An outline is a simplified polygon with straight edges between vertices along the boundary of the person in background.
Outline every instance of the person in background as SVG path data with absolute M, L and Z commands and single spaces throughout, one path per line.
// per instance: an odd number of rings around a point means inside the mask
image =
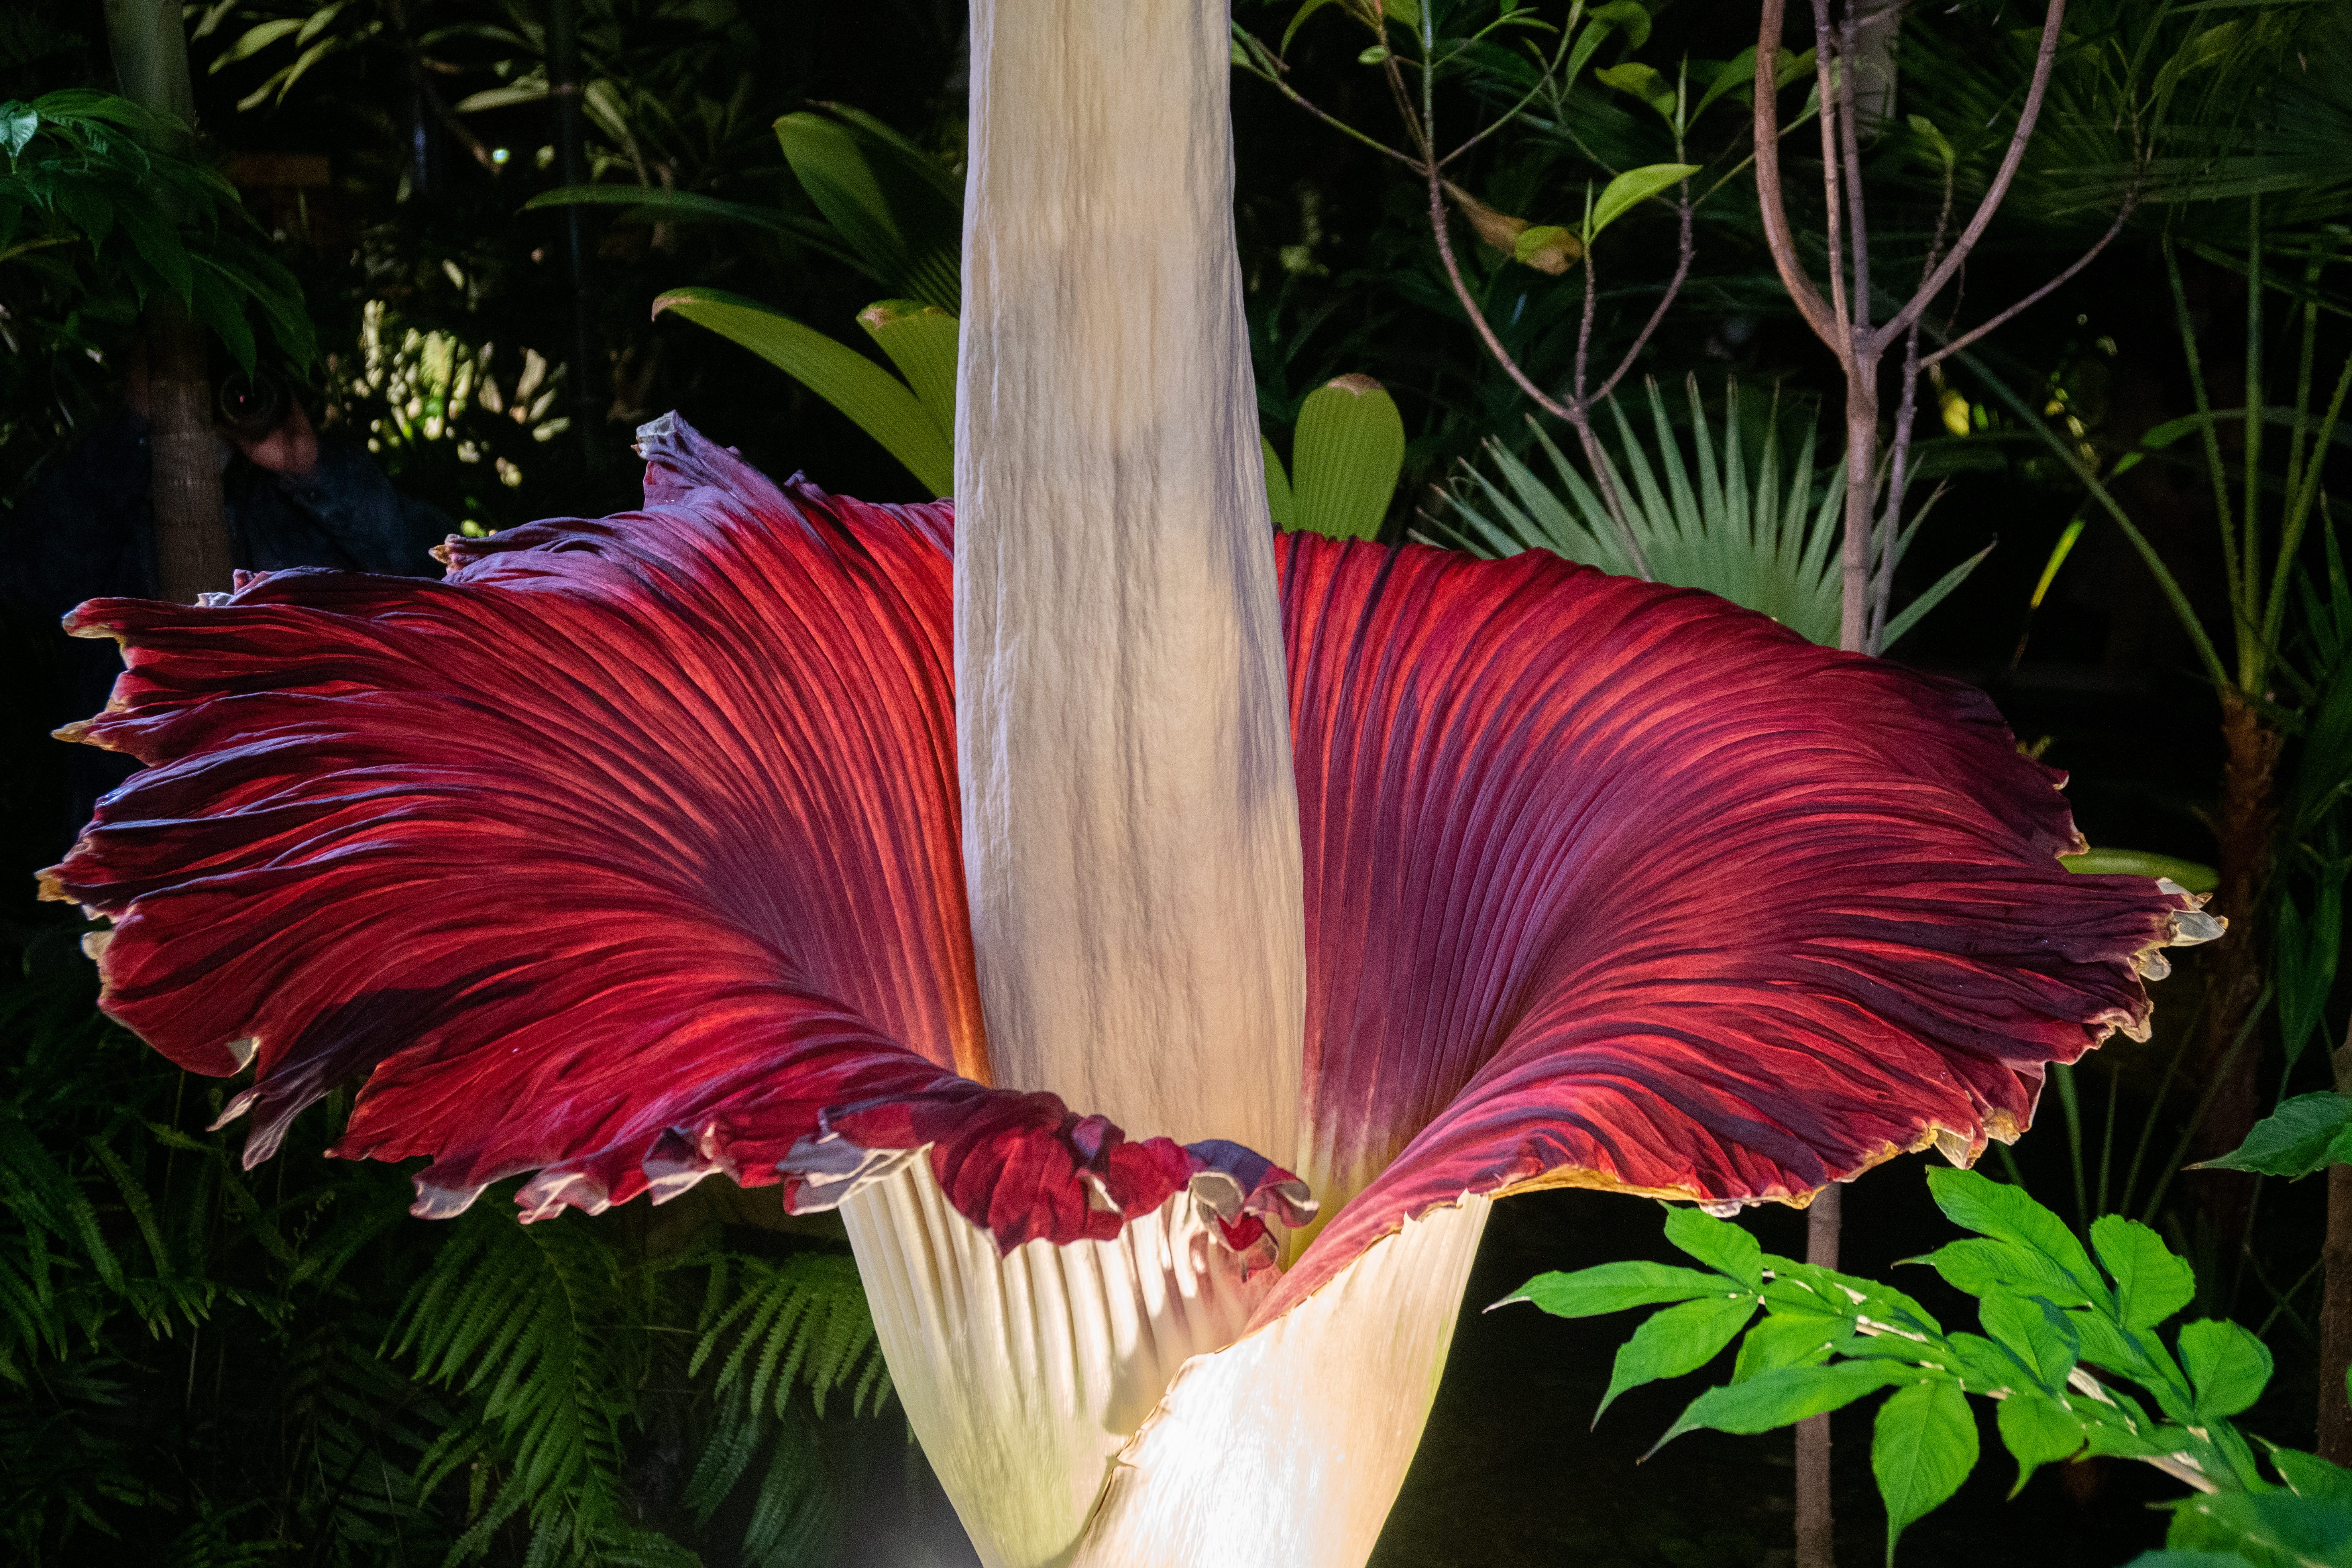
M 26 712 L 27 735 L 12 737 L 9 754 L 26 742 L 52 752 L 15 772 L 7 812 L 38 840 L 60 850 L 100 795 L 121 782 L 136 765 L 129 758 L 40 739 L 50 729 L 102 710 L 122 663 L 111 641 L 68 638 L 58 621 L 83 600 L 104 596 L 154 596 L 158 591 L 144 365 L 133 359 L 120 407 L 35 467 L 0 518 L 0 589 L 37 674 L 6 708 Z M 452 521 L 436 506 L 397 491 L 362 447 L 351 441 L 321 441 L 301 400 L 284 381 L 266 374 L 217 377 L 216 424 L 226 521 L 237 569 L 262 572 L 306 565 L 415 576 L 440 572 L 429 551 L 455 531 Z

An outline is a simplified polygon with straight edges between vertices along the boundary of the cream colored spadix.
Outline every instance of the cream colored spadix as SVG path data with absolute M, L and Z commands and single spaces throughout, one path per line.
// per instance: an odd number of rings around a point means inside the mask
M 1286 1165 L 1295 1158 L 1304 1016 L 1303 890 L 1278 606 L 1232 217 L 1227 25 L 1224 0 L 979 0 L 972 8 L 971 118 L 956 466 L 955 648 L 964 861 L 992 1076 L 999 1086 L 1048 1089 L 1142 1136 L 1232 1139 Z

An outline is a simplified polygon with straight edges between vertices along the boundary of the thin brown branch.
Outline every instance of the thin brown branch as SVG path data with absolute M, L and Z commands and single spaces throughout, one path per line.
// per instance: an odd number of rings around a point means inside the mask
M 1596 402 L 1607 398 L 1641 355 L 1685 282 L 1695 258 L 1694 209 L 1686 179 L 1680 185 L 1678 250 L 1677 264 L 1656 307 L 1613 372 L 1589 401 Z M 1582 397 L 1580 377 L 1579 396 Z M 1590 256 L 1586 262 L 1590 274 Z
M 1844 358 L 1851 346 L 1840 343 L 1830 308 L 1802 267 L 1789 224 L 1781 184 L 1777 113 L 1777 68 L 1786 0 L 1763 0 L 1757 53 L 1757 75 L 1754 95 L 1754 153 L 1762 226 L 1774 265 L 1792 302 L 1815 334 Z
M 2021 164 L 2045 97 L 2063 27 L 2066 0 L 2050 0 L 2032 81 L 2001 165 L 1950 253 L 1927 276 L 1907 303 L 1872 336 L 1869 353 L 1883 353 L 1950 280 L 1985 232 Z
M 2043 285 L 1968 333 L 1948 342 L 1921 361 L 1923 370 L 1969 346 L 2053 292 L 2089 265 L 2117 237 L 2135 210 L 2137 195 L 2137 186 L 2128 195 L 2108 230 L 2083 255 Z
M 1853 326 L 1857 332 L 1868 332 L 1871 310 L 1868 241 L 1859 141 L 1856 86 L 1857 29 L 1853 16 L 1853 0 L 1849 0 L 1846 17 L 1840 33 L 1838 68 L 1840 153 L 1846 192 L 1846 209 L 1850 231 Z M 1827 0 L 1816 0 L 1818 11 L 1826 19 Z
M 1824 230 L 1830 280 L 1830 304 L 1839 337 L 1853 338 L 1853 317 L 1846 289 L 1845 263 L 1842 251 L 1843 185 L 1838 143 L 1840 98 L 1836 90 L 1836 62 L 1830 32 L 1828 0 L 1812 0 L 1816 37 L 1815 55 L 1816 89 L 1822 108 L 1819 121 L 1826 214 Z M 1850 357 L 1851 349 L 1838 347 L 1842 360 Z

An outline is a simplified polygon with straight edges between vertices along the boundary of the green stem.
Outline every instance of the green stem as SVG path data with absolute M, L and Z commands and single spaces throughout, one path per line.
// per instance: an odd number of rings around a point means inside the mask
M 2206 379 L 2175 251 L 2168 239 L 2161 246 L 2176 311 L 2176 321 L 2189 374 L 2191 389 L 2200 420 L 2200 432 L 2205 449 L 2209 477 L 2214 491 L 2218 531 L 2222 549 L 2227 595 L 2234 612 L 2240 598 L 2242 574 L 2237 550 L 2236 522 L 2230 500 L 2226 476 Z M 2228 684 L 2214 659 L 2217 680 Z

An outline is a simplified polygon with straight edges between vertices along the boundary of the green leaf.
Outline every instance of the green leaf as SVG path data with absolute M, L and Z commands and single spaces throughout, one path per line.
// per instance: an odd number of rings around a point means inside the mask
M 12 159 L 21 153 L 39 128 L 40 117 L 31 106 L 16 100 L 0 105 L 0 148 Z
M 1906 118 L 1910 128 L 1937 156 L 1948 176 L 1956 169 L 1957 156 L 1952 145 L 1933 121 L 1924 115 L 1911 114 Z
M 1609 3 L 1595 6 L 1588 15 L 1588 26 L 1597 33 L 1612 29 L 1623 31 L 1627 48 L 1638 49 L 1646 42 L 1651 35 L 1652 19 L 1649 10 L 1637 0 L 1609 0 Z
M 2106 1296 L 2103 1280 L 2079 1240 L 2057 1215 L 2018 1187 L 1996 1182 L 1976 1172 L 1940 1168 L 1928 1172 L 1930 1192 L 1945 1215 L 1961 1227 L 2032 1250 L 2057 1265 L 2091 1301 L 2103 1301 Z
M 1261 433 L 1262 459 L 1271 520 L 1277 528 L 1290 530 L 1296 529 L 1293 492 L 1286 474 L 1271 441 Z
M 2084 1425 L 2057 1401 L 2037 1393 L 2020 1392 L 1998 1402 L 1996 1415 L 1998 1429 L 2004 1444 L 2019 1464 L 2017 1479 L 2009 1495 L 2014 1499 L 2041 1465 L 2068 1460 L 2083 1448 L 2087 1438 Z
M 1722 1272 L 1751 1291 L 1761 1290 L 1764 1281 L 1761 1247 L 1753 1236 L 1738 1225 L 1708 1215 L 1694 1205 L 1668 1205 L 1664 1226 L 1667 1241 L 1677 1248 Z
M 861 125 L 803 110 L 780 118 L 774 126 L 781 145 L 803 188 L 855 253 L 887 282 L 925 302 L 952 312 L 961 307 L 958 264 L 961 226 L 958 205 L 941 193 L 923 155 L 902 139 L 880 140 Z
M 1336 378 L 1304 399 L 1293 446 L 1290 479 L 1297 528 L 1335 538 L 1370 539 L 1385 519 L 1402 468 L 1406 444 L 1402 418 L 1392 399 L 1375 380 L 1352 374 Z
M 1588 248 L 1612 222 L 1636 205 L 1681 182 L 1698 171 L 1698 166 L 1682 163 L 1661 163 L 1631 170 L 1613 178 L 1603 190 L 1587 225 L 1583 239 Z
M 2063 1388 L 2080 1353 L 2077 1333 L 2061 1311 L 2044 1300 L 1999 1289 L 1982 1300 L 1979 1314 L 1988 1334 L 2018 1359 L 2044 1391 L 2054 1393 Z
M 1883 645 L 1890 647 L 1961 584 L 1996 547 L 1989 544 L 1956 564 L 1888 621 L 1883 637 Z
M 665 293 L 654 301 L 655 316 L 669 310 L 761 355 L 827 400 L 873 437 L 936 494 L 946 495 L 953 483 L 953 457 L 950 441 L 911 391 L 877 364 L 853 350 L 756 301 L 713 289 L 682 289 Z
M 2119 1315 L 2133 1328 L 2152 1328 L 2185 1307 L 2195 1294 L 2195 1276 L 2189 1265 L 2169 1250 L 2154 1229 L 2117 1215 L 2106 1215 L 2093 1222 L 2090 1237 L 2101 1261 L 2118 1284 Z
M 1878 1389 L 1918 1379 L 1916 1368 L 1880 1360 L 1811 1367 L 1791 1367 L 1766 1373 L 1748 1381 L 1711 1389 L 1700 1394 L 1652 1448 L 1651 1454 L 1685 1432 L 1703 1428 L 1750 1435 L 1790 1426 L 1811 1416 L 1832 1412 Z
M 1827 1359 L 1831 1345 L 1850 1334 L 1851 1324 L 1843 1318 L 1815 1312 L 1778 1309 L 1748 1332 L 1736 1363 L 1731 1381 L 1738 1384 L 1782 1368 L 1820 1364 Z
M 915 300 L 883 300 L 868 306 L 857 318 L 860 325 L 892 361 L 952 448 L 959 345 L 959 321 L 954 314 Z
M 1976 1426 L 1965 1394 L 1956 1383 L 1940 1379 L 1899 1388 L 1880 1408 L 1874 1424 L 1871 1465 L 1888 1514 L 1886 1560 L 1891 1568 L 1898 1538 L 1906 1527 L 1950 1498 L 1974 1467 L 1979 1452 Z
M 1653 67 L 1631 61 L 1597 70 L 1593 77 L 1604 85 L 1636 97 L 1671 120 L 1676 102 L 1676 92 Z
M 1382 12 L 1387 18 L 1408 27 L 1417 28 L 1421 22 L 1420 0 L 1382 0 Z
M 1281 38 L 1277 52 L 1286 53 L 1294 37 L 1307 19 L 1326 5 L 1330 4 L 1332 0 L 1303 0 L 1302 4 L 1293 16 Z
M 1594 1426 L 1620 1394 L 1650 1382 L 1691 1373 L 1716 1357 L 1749 1321 L 1758 1305 L 1755 1298 L 1745 1294 L 1704 1298 L 1666 1308 L 1642 1323 L 1615 1356 L 1611 1382 L 1592 1418 Z
M 2315 1568 L 2352 1562 L 2352 1507 L 2286 1491 L 2230 1490 L 2209 1494 L 2193 1494 L 2172 1504 L 2175 1513 L 2167 1535 L 2167 1547 L 2232 1553 L 2260 1568 Z
M 2158 1549 L 2145 1552 L 2131 1560 L 2126 1568 L 2249 1568 L 2248 1560 L 2235 1552 L 2184 1549 Z
M 1643 1261 L 1626 1261 L 1606 1264 L 1571 1273 L 1551 1272 L 1539 1276 L 1494 1304 L 1495 1308 L 1526 1300 L 1554 1316 L 1578 1318 L 1723 1293 L 1723 1280 L 1717 1276 L 1675 1266 Z
M 1949 1243 L 1924 1258 L 1909 1260 L 1929 1265 L 1954 1289 L 1980 1297 L 2005 1289 L 2042 1296 L 2061 1306 L 2088 1305 L 2090 1299 L 2068 1269 L 2033 1248 L 1990 1239 L 1969 1239 Z
M 2334 1163 L 2352 1163 L 2352 1097 L 2321 1091 L 2284 1100 L 2274 1113 L 2254 1125 L 2240 1149 L 2189 1169 L 2231 1169 L 2291 1178 L 2305 1176 Z
M 1561 274 L 1582 254 L 1582 245 L 1571 229 L 1557 225 L 1532 225 L 1520 231 L 1512 243 L 1512 255 L 1515 261 L 1555 276 Z
M 1690 114 L 1694 121 L 1717 99 L 1727 94 L 1738 92 L 1744 88 L 1752 90 L 1756 71 L 1756 48 L 1751 45 L 1724 65 L 1712 79 Z
M 2212 866 L 2144 851 L 2110 848 L 2062 857 L 2059 865 L 2074 873 L 2090 875 L 2128 875 L 2169 879 L 2189 892 L 2209 892 L 2218 886 L 2218 872 Z
M 2271 1462 L 2288 1488 L 2298 1495 L 2318 1498 L 2352 1507 L 2352 1472 L 2314 1454 L 2282 1448 L 2270 1449 Z
M 2183 1326 L 2179 1337 L 2179 1358 L 2195 1391 L 2195 1412 L 2200 1418 L 2218 1420 L 2241 1413 L 2254 1403 L 2270 1379 L 2273 1365 L 2270 1351 L 2251 1331 L 2228 1320 L 2204 1319 Z

